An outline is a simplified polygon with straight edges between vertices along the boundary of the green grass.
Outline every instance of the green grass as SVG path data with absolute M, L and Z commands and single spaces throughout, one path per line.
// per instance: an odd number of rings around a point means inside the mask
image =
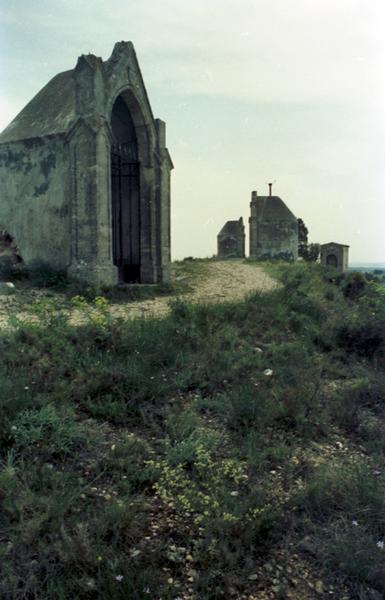
M 384 508 L 385 438 L 383 432 L 385 375 L 383 365 L 385 318 L 384 296 L 375 282 L 366 282 L 355 292 L 346 292 L 348 282 L 314 265 L 270 266 L 283 285 L 268 294 L 254 294 L 242 302 L 195 306 L 175 299 L 169 317 L 126 321 L 109 318 L 104 299 L 76 299 L 85 324 L 73 327 L 53 297 L 38 308 L 36 324 L 16 321 L 14 329 L 1 332 L 0 342 L 0 433 L 1 455 L 0 482 L 0 596 L 5 599 L 126 598 L 239 598 L 255 589 L 253 573 L 290 543 L 310 570 L 338 590 L 348 590 L 351 598 L 369 598 L 371 587 L 382 593 L 380 571 L 384 559 L 379 543 L 385 534 Z M 206 262 L 184 261 L 179 266 L 183 287 L 208 274 Z M 301 547 L 301 538 L 311 535 L 316 551 L 309 556 Z M 282 598 L 290 583 L 265 581 L 266 588 L 274 584 Z M 98 319 L 89 309 L 90 302 L 96 305 Z M 360 326 L 359 344 L 351 342 Z
M 127 284 L 111 287 L 97 288 L 78 281 L 68 281 L 64 272 L 55 272 L 42 268 L 28 271 L 17 266 L 15 268 L 0 272 L 1 278 L 14 283 L 17 293 L 10 293 L 8 297 L 8 313 L 10 317 L 11 325 L 19 325 L 15 314 L 32 315 L 36 318 L 51 318 L 54 311 L 57 315 L 66 314 L 75 308 L 87 309 L 91 312 L 97 307 L 99 298 L 104 298 L 106 308 L 116 305 L 165 297 L 171 300 L 190 293 L 194 288 L 198 281 L 208 277 L 208 265 L 212 259 L 201 260 L 189 259 L 172 263 L 171 281 L 167 283 L 153 284 Z

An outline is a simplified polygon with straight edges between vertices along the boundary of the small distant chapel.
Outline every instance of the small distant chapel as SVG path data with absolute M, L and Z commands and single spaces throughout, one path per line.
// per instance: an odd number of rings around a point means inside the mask
M 65 270 L 69 276 L 94 284 L 111 285 L 121 282 L 153 283 L 168 280 L 170 260 L 170 172 L 173 166 L 165 141 L 165 123 L 153 116 L 132 42 L 120 42 L 115 45 L 111 57 L 106 61 L 91 54 L 80 56 L 74 69 L 56 75 L 27 105 L 0 135 L 0 231 L 17 249 L 18 255 L 27 268 L 44 266 L 56 270 Z
M 227 221 L 220 231 L 217 237 L 217 243 L 218 249 L 217 254 L 218 258 L 245 258 L 245 230 L 242 216 L 237 220 Z
M 253 190 L 250 205 L 249 231 L 250 255 L 251 258 L 260 259 L 278 259 L 290 261 L 296 261 L 298 258 L 298 222 L 295 216 L 280 197 L 271 195 L 271 183 L 270 186 L 270 196 L 258 196 L 257 192 Z

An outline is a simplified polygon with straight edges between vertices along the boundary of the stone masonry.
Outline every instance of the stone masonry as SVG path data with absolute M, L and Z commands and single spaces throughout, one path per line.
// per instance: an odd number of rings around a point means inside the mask
M 296 261 L 298 257 L 298 226 L 297 219 L 285 204 L 282 199 L 277 196 L 258 196 L 256 191 L 253 191 L 250 206 L 249 231 L 250 257 L 257 259 L 281 259 L 291 261 Z
M 135 282 L 152 283 L 167 280 L 170 262 L 170 172 L 173 167 L 165 142 L 165 123 L 153 116 L 132 42 L 120 42 L 115 45 L 111 57 L 106 61 L 91 54 L 80 56 L 74 69 L 56 75 L 26 106 L 0 135 L 0 230 L 13 241 L 26 268 L 43 267 L 66 271 L 68 275 L 94 284 L 111 285 L 121 282 Z
M 217 237 L 218 250 L 217 252 L 218 258 L 228 258 L 232 257 L 241 258 L 245 258 L 245 230 L 242 216 L 239 220 L 227 221 L 219 233 Z
M 331 243 L 322 244 L 321 247 L 320 259 L 323 266 L 332 267 L 336 269 L 341 272 L 347 271 L 348 267 L 348 263 L 349 247 L 350 246 L 333 242 L 329 242 Z

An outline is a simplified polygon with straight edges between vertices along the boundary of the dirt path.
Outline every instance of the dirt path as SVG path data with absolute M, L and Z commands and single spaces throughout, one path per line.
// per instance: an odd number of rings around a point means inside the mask
M 203 280 L 200 285 L 197 286 L 192 295 L 193 299 L 199 301 L 204 300 L 215 301 L 234 300 L 239 299 L 257 290 L 262 291 L 268 291 L 278 286 L 277 282 L 271 277 L 260 267 L 234 260 L 235 261 L 220 261 L 209 263 L 207 265 L 209 272 Z
M 155 298 L 124 302 L 110 302 L 108 310 L 113 317 L 128 318 L 134 318 L 146 316 L 161 316 L 167 314 L 170 302 L 177 297 L 195 302 L 214 302 L 240 299 L 256 290 L 267 291 L 277 286 L 277 282 L 264 272 L 262 268 L 239 260 L 215 261 L 195 261 L 173 264 L 173 280 L 177 283 L 182 283 L 180 293 L 167 296 L 159 296 Z M 69 308 L 69 302 L 63 309 L 64 294 L 54 293 L 50 290 L 27 288 L 19 289 L 17 281 L 14 293 L 7 295 L 0 295 L 0 327 L 9 327 L 11 315 L 27 321 L 38 321 L 39 317 L 33 309 L 34 303 L 49 298 L 49 302 L 58 307 L 55 309 L 70 315 L 70 321 L 75 324 L 83 324 L 92 313 L 97 314 L 97 310 L 89 306 L 86 310 L 74 308 Z
M 219 302 L 240 299 L 257 290 L 262 291 L 267 291 L 277 287 L 278 283 L 260 267 L 234 260 L 201 263 L 205 266 L 200 275 L 195 275 L 192 283 L 193 291 L 188 293 L 183 293 L 178 297 L 195 302 Z M 155 299 L 136 301 L 121 305 L 111 305 L 111 313 L 115 316 L 130 318 L 141 316 L 157 316 L 166 314 L 169 310 L 170 297 L 160 297 Z

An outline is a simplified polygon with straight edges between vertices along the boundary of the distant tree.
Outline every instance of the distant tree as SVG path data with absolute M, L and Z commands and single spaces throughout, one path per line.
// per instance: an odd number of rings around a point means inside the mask
M 308 248 L 308 230 L 306 226 L 301 218 L 297 220 L 298 222 L 298 253 L 299 257 L 301 257 L 305 260 L 307 260 Z
M 318 259 L 320 254 L 320 244 L 316 243 L 312 243 L 308 245 L 307 250 L 307 256 L 306 260 L 310 262 L 317 262 Z
M 317 262 L 320 254 L 320 246 L 318 243 L 314 243 L 308 244 L 308 230 L 303 220 L 299 218 L 298 221 L 298 255 L 304 260 L 310 262 Z

